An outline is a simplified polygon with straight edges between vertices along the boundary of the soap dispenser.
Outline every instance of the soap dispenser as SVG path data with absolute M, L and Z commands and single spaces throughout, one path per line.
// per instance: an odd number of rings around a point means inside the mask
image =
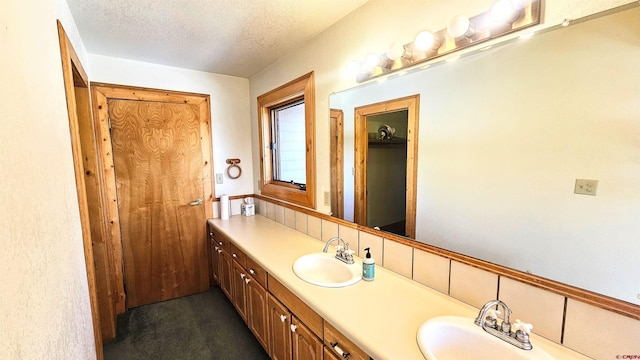
M 365 258 L 363 260 L 363 279 L 367 281 L 371 281 L 374 280 L 375 274 L 375 261 L 371 256 L 370 252 L 370 248 L 365 248 L 366 254 Z

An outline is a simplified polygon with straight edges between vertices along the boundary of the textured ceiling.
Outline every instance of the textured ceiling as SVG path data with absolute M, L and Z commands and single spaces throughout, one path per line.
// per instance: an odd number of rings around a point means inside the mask
M 366 2 L 365 0 L 114 0 L 67 0 L 88 53 L 141 61 L 248 78 L 321 32 Z

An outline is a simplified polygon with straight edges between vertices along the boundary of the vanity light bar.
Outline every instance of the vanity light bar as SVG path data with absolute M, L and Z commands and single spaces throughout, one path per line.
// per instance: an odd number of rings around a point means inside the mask
M 470 18 L 460 15 L 453 17 L 447 27 L 437 32 L 422 31 L 416 37 L 414 41 L 403 46 L 396 43 L 392 44 L 386 53 L 380 55 L 370 54 L 364 63 L 352 62 L 349 67 L 357 73 L 356 80 L 362 82 L 398 71 L 460 50 L 493 39 L 539 24 L 541 17 L 541 0 L 497 0 L 489 10 Z M 361 67 L 354 64 L 365 64 Z M 377 63 L 373 62 L 377 57 Z

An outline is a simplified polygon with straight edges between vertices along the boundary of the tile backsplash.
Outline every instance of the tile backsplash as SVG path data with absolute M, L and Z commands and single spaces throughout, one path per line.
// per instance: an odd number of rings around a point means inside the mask
M 486 301 L 498 298 L 508 304 L 513 311 L 512 320 L 519 319 L 534 324 L 533 332 L 550 340 L 595 359 L 608 359 L 623 358 L 628 355 L 640 357 L 640 321 L 569 298 L 447 258 L 346 226 L 297 211 L 260 199 L 257 203 L 257 213 L 325 242 L 333 236 L 341 236 L 360 257 L 365 256 L 364 248 L 370 247 L 377 264 L 397 273 L 473 306 L 479 309 Z

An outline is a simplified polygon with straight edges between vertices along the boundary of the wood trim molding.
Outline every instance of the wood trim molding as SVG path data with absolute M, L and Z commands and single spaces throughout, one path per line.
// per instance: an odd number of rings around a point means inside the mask
M 343 218 L 344 208 L 344 122 L 344 114 L 342 110 L 336 109 L 330 109 L 330 117 L 331 121 L 330 132 L 331 144 L 330 149 L 331 157 L 330 161 L 331 173 L 331 203 L 332 215 L 339 218 Z
M 340 219 L 308 209 L 260 195 L 254 194 L 254 198 L 268 201 L 287 208 L 350 228 L 377 236 L 409 246 L 413 248 L 437 255 L 456 261 L 502 276 L 572 299 L 579 301 L 638 320 L 640 320 L 640 306 L 621 300 L 566 284 L 499 265 L 416 241 L 390 233 L 370 228 Z
M 75 88 L 76 84 L 86 88 L 89 82 L 85 72 L 71 43 L 60 21 L 57 21 L 58 32 L 61 55 L 63 76 L 69 122 L 76 187 L 79 209 L 87 278 L 96 354 L 96 359 L 103 360 L 102 338 L 99 307 L 98 302 L 94 259 L 91 232 L 91 227 L 85 180 L 84 175 L 83 157 L 78 115 L 78 105 L 76 101 Z
M 315 146 L 315 91 L 314 72 L 310 72 L 292 81 L 257 97 L 258 111 L 260 158 L 260 178 L 259 187 L 262 194 L 280 199 L 313 209 L 316 209 Z M 270 151 L 265 151 L 266 143 L 270 142 L 270 108 L 297 98 L 304 97 L 306 126 L 305 125 L 306 157 L 306 190 L 279 185 L 273 178 L 273 172 L 271 168 L 272 156 Z

